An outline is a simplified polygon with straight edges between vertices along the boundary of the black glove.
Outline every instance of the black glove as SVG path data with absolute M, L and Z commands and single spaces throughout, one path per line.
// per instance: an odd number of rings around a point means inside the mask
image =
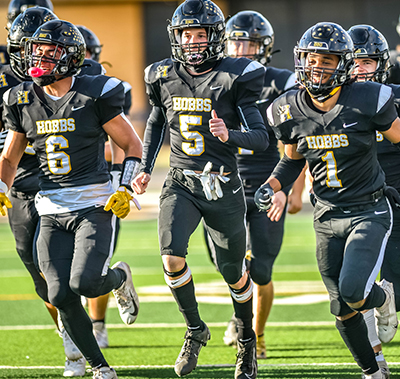
M 384 194 L 388 199 L 390 203 L 390 204 L 394 210 L 400 210 L 400 195 L 398 191 L 393 187 L 389 186 L 385 186 L 384 189 Z
M 254 200 L 257 207 L 260 211 L 264 211 L 266 212 L 271 208 L 272 204 L 272 196 L 274 195 L 274 191 L 268 183 L 266 183 L 261 186 L 256 192 L 254 196 Z

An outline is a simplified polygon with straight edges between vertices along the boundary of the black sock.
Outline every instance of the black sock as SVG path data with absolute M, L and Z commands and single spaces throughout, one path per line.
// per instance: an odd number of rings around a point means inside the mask
M 361 368 L 365 374 L 370 375 L 376 372 L 379 368 L 376 361 L 373 349 L 368 338 L 367 326 L 361 313 L 357 313 L 356 316 L 344 321 L 336 320 L 336 326 L 343 340 L 352 354 L 354 359 Z
M 196 300 L 195 293 L 194 283 L 192 277 L 190 277 L 190 280 L 182 286 L 175 288 L 170 287 L 171 292 L 173 295 L 181 313 L 182 313 L 188 328 L 193 329 L 202 328 L 203 324 L 198 311 L 198 305 Z M 185 266 L 181 271 L 175 273 L 169 272 L 164 269 L 165 274 L 171 278 L 181 276 L 188 268 L 186 263 Z
M 382 288 L 380 287 L 375 283 L 374 284 L 362 307 L 355 309 L 355 310 L 360 312 L 364 310 L 367 310 L 382 306 L 384 303 L 386 299 L 386 294 Z
M 236 301 L 234 297 L 231 295 L 235 312 L 235 316 L 237 320 L 238 330 L 238 340 L 247 340 L 256 337 L 252 328 L 252 320 L 253 316 L 252 309 L 252 297 L 244 302 L 240 302 Z M 249 276 L 246 284 L 240 289 L 233 289 L 231 286 L 230 289 L 234 294 L 240 294 L 246 292 L 251 284 L 251 280 Z

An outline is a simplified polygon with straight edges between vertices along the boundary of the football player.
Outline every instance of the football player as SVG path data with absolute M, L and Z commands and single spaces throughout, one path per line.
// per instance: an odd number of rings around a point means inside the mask
M 388 342 L 395 336 L 398 322 L 396 312 L 393 285 L 385 280 L 375 283 L 383 258 L 385 247 L 392 228 L 392 208 L 400 198 L 385 187 L 385 176 L 377 160 L 376 147 L 376 131 L 380 132 L 393 143 L 400 143 L 400 120 L 397 116 L 391 88 L 375 82 L 354 83 L 351 78 L 354 66 L 352 38 L 339 24 L 324 22 L 313 26 L 306 31 L 295 48 L 295 70 L 301 89 L 290 91 L 280 96 L 267 110 L 268 120 L 277 136 L 285 145 L 285 154 L 265 183 L 256 192 L 255 201 L 260 210 L 269 211 L 273 194 L 295 180 L 307 161 L 313 179 L 313 189 L 316 201 L 314 212 L 314 227 L 316 234 L 316 252 L 319 270 L 330 297 L 331 312 L 336 318 L 336 326 L 341 336 L 366 378 L 385 378 L 385 374 L 379 367 L 369 340 L 367 328 L 361 312 L 375 307 L 379 339 Z
M 39 6 L 46 8 L 53 11 L 53 5 L 51 0 L 11 0 L 8 5 L 7 20 L 6 29 L 9 30 L 12 24 L 16 17 L 30 7 Z M 7 51 L 7 45 L 0 45 L 0 64 L 9 64 L 10 62 L 9 55 Z
M 348 30 L 349 34 L 353 41 L 356 67 L 354 73 L 358 81 L 372 80 L 381 83 L 386 83 L 389 71 L 389 46 L 383 34 L 375 28 L 369 25 L 355 25 Z M 381 279 L 385 279 L 393 284 L 395 296 L 396 310 L 400 312 L 400 272 L 398 268 L 398 248 L 400 245 L 400 212 L 394 210 L 392 231 L 387 243 L 384 257 L 380 274 Z M 381 133 L 377 133 L 377 154 L 379 162 L 385 174 L 385 181 L 387 185 L 392 187 L 399 191 L 400 189 L 400 167 L 396 163 L 400 162 L 400 150 L 385 138 Z M 383 355 L 381 342 L 378 337 L 375 327 L 374 311 L 373 309 L 363 313 L 368 328 L 369 338 L 374 350 L 377 362 L 382 371 L 386 373 L 387 379 L 390 374 L 389 369 Z M 400 98 L 400 86 L 392 84 L 388 84 L 392 89 L 397 106 Z
M 34 196 L 39 190 L 38 178 L 39 170 L 37 159 L 32 148 L 28 147 L 21 159 L 13 185 L 10 189 L 9 197 L 13 207 L 8 212 L 10 226 L 16 241 L 16 250 L 33 278 L 36 290 L 41 298 L 45 300 L 45 304 L 57 326 L 62 337 L 66 356 L 64 376 L 84 376 L 86 361 L 70 338 L 57 315 L 57 309 L 48 303 L 46 282 L 35 267 L 33 248 L 37 234 L 39 217 L 34 204 Z M 23 38 L 31 37 L 38 27 L 45 22 L 57 18 L 55 14 L 47 8 L 35 6 L 27 9 L 16 18 L 9 29 L 7 40 L 7 48 L 10 58 L 10 65 L 0 65 L 1 84 L 0 91 L 0 105 L 2 110 L 2 96 L 10 88 L 25 80 L 32 81 L 31 77 L 26 75 L 23 57 L 24 50 L 21 42 Z M 103 67 L 98 63 L 89 59 L 85 59 L 84 66 L 79 74 L 98 75 L 103 73 Z M 8 130 L 1 133 L 4 140 Z M 97 302 L 93 298 L 92 302 Z
M 3 119 L 9 130 L 0 160 L 0 204 L 3 211 L 5 207 L 10 208 L 11 204 L 6 194 L 13 182 L 17 166 L 28 142 L 31 142 L 39 163 L 39 192 L 34 199 L 40 218 L 39 234 L 37 243 L 38 265 L 47 282 L 49 302 L 58 309 L 63 324 L 69 335 L 91 366 L 94 378 L 110 379 L 117 378 L 115 371 L 109 366 L 101 352 L 92 331 L 92 324 L 80 301 L 80 296 L 97 297 L 113 290 L 122 320 L 127 324 L 131 324 L 136 320 L 139 306 L 129 266 L 123 262 L 118 262 L 110 270 L 109 265 L 113 250 L 115 217 L 125 217 L 130 211 L 129 201 L 132 197 L 130 182 L 140 163 L 142 144 L 131 124 L 127 121 L 122 112 L 124 90 L 120 81 L 103 75 L 89 76 L 76 76 L 84 61 L 85 53 L 84 39 L 77 28 L 67 21 L 52 20 L 41 25 L 31 37 L 26 39 L 24 47 L 25 73 L 32 77 L 33 82 L 24 82 L 6 92 L 3 97 L 4 106 Z M 104 157 L 104 145 L 106 133 L 126 152 L 119 190 L 114 193 Z
M 288 203 L 293 207 L 288 210 L 294 214 L 302 208 L 301 194 L 304 184 L 304 179 L 300 179 L 289 196 L 290 186 L 274 195 L 274 204 L 276 215 L 271 221 L 265 213 L 259 212 L 254 202 L 254 193 L 270 174 L 280 158 L 277 141 L 271 128 L 267 126 L 270 142 L 269 147 L 265 150 L 260 152 L 239 148 L 237 157 L 239 170 L 244 186 L 247 207 L 246 220 L 248 241 L 247 256 L 250 252 L 250 275 L 255 284 L 254 328 L 257 339 L 257 359 L 266 359 L 266 347 L 264 335 L 265 325 L 271 309 L 274 296 L 273 285 L 271 278 L 273 264 L 279 252 L 282 243 L 286 205 Z M 226 26 L 226 53 L 233 58 L 246 57 L 266 65 L 270 62 L 273 52 L 274 38 L 274 31 L 269 21 L 261 13 L 254 11 L 242 11 L 228 19 Z M 293 72 L 268 66 L 265 71 L 264 84 L 260 99 L 257 103 L 267 125 L 266 110 L 273 100 L 295 85 L 295 76 Z M 237 329 L 236 320 L 233 316 L 224 335 L 224 342 L 229 345 L 236 345 L 237 339 Z M 214 252 L 215 248 L 211 248 L 208 252 Z
M 211 0 L 187 0 L 177 8 L 168 27 L 173 59 L 167 59 L 150 65 L 145 71 L 146 87 L 153 107 L 147 123 L 145 134 L 144 153 L 139 175 L 133 181 L 137 193 L 144 193 L 151 178 L 151 173 L 165 133 L 166 125 L 170 126 L 171 144 L 170 169 L 160 196 L 159 233 L 160 246 L 166 282 L 170 288 L 187 324 L 184 344 L 175 364 L 175 371 L 178 376 L 188 375 L 196 366 L 199 352 L 210 338 L 210 331 L 199 315 L 191 272 L 185 260 L 189 238 L 203 217 L 217 250 L 216 254 L 219 269 L 229 287 L 238 323 L 238 354 L 236 364 L 235 378 L 255 378 L 257 374 L 256 341 L 252 325 L 252 294 L 253 284 L 244 267 L 246 236 L 244 221 L 245 213 L 244 191 L 238 172 L 235 154 L 238 147 L 263 151 L 268 145 L 268 134 L 256 104 L 260 96 L 265 69 L 260 63 L 244 58 L 224 57 L 225 23 L 221 10 Z M 246 127 L 247 133 L 240 130 L 241 122 Z

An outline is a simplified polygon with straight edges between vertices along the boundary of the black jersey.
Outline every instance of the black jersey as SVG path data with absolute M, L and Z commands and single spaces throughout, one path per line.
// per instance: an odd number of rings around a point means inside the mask
M 28 145 L 19 163 L 14 181 L 12 187 L 15 191 L 22 192 L 26 194 L 36 194 L 39 190 L 39 179 L 38 181 L 39 169 L 37 159 L 34 151 L 31 145 Z M 1 113 L 3 110 L 3 96 L 6 91 L 22 82 L 22 81 L 12 70 L 10 64 L 0 66 L 0 103 Z M 90 59 L 85 59 L 83 67 L 79 75 L 101 75 L 104 70 L 101 64 Z
M 39 163 L 39 182 L 41 190 L 48 190 L 66 187 L 74 187 L 107 182 L 110 178 L 104 156 L 104 144 L 106 136 L 102 126 L 121 113 L 124 99 L 124 89 L 122 84 L 119 80 L 102 75 L 94 76 L 85 76 L 75 77 L 75 81 L 69 92 L 59 100 L 53 100 L 48 96 L 44 94 L 43 89 L 32 82 L 24 82 L 6 92 L 3 99 L 4 105 L 3 120 L 8 128 L 20 133 L 25 133 L 28 140 L 32 145 L 36 153 Z
M 386 184 L 394 187 L 400 191 L 400 150 L 397 146 L 393 145 L 390 141 L 383 137 L 381 133 L 377 132 L 378 150 L 377 148 L 379 162 L 385 174 L 386 179 L 385 180 Z M 391 87 L 394 95 L 394 100 L 397 110 L 397 111 L 400 116 L 400 85 L 390 84 L 387 86 Z
M 295 84 L 295 74 L 288 70 L 271 67 L 267 67 L 264 78 L 264 86 L 260 98 L 257 102 L 260 112 L 263 117 L 269 136 L 269 147 L 265 150 L 260 152 L 256 152 L 239 147 L 237 157 L 238 163 L 238 167 L 245 184 L 245 191 L 247 195 L 254 194 L 259 187 L 268 177 L 280 159 L 280 155 L 277 144 L 277 140 L 273 131 L 268 124 L 266 110 L 271 103 L 284 92 L 292 88 Z
M 213 171 L 217 171 L 223 165 L 227 173 L 237 169 L 237 162 L 235 156 L 238 146 L 255 150 L 264 150 L 268 145 L 268 134 L 256 103 L 261 93 L 265 68 L 260 64 L 245 58 L 224 58 L 218 62 L 211 72 L 197 76 L 189 75 L 183 66 L 169 59 L 153 64 L 145 70 L 146 87 L 153 109 L 148 121 L 145 135 L 142 170 L 151 173 L 167 124 L 170 128 L 171 146 L 170 166 L 176 168 L 202 170 L 208 161 L 213 162 Z M 224 144 L 209 132 L 209 122 L 213 108 L 219 118 L 223 119 L 229 131 L 229 140 Z M 241 124 L 245 127 L 246 132 L 241 132 Z
M 0 63 L 1 65 L 5 65 L 10 63 L 10 58 L 7 50 L 7 46 L 5 45 L 0 45 Z
M 365 202 L 368 196 L 382 187 L 385 179 L 384 174 L 377 160 L 376 131 L 387 131 L 397 116 L 393 98 L 393 93 L 390 87 L 372 82 L 356 83 L 343 86 L 336 105 L 330 112 L 322 113 L 313 110 L 307 103 L 307 94 L 305 90 L 296 90 L 287 92 L 277 99 L 268 109 L 268 120 L 272 126 L 278 138 L 285 144 L 297 144 L 297 151 L 305 157 L 314 180 L 313 185 L 314 192 L 319 199 L 328 204 L 340 207 Z

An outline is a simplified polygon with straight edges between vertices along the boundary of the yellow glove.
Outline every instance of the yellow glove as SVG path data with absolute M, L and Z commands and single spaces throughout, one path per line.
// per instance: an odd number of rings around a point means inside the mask
M 12 205 L 9 199 L 5 193 L 0 190 L 0 212 L 2 216 L 6 216 L 6 208 L 8 209 L 12 208 Z
M 134 202 L 136 206 L 139 210 L 141 209 L 139 204 L 136 199 L 134 199 L 131 192 L 124 186 L 120 186 L 114 194 L 110 196 L 104 208 L 105 212 L 111 210 L 117 217 L 121 218 L 125 218 L 129 214 L 130 210 L 130 199 Z

